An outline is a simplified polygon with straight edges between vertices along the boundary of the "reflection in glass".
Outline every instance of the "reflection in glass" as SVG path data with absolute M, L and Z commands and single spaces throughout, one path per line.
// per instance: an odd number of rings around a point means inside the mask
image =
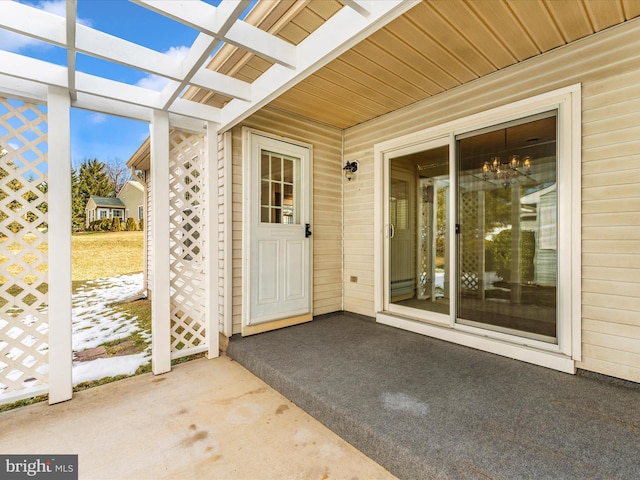
M 261 156 L 261 179 L 264 180 L 269 180 L 270 178 L 270 171 L 269 166 L 270 162 L 269 161 L 270 157 L 268 153 L 263 152 Z
M 264 150 L 261 155 L 260 169 L 261 187 L 261 200 L 260 221 L 264 223 L 295 224 L 299 224 L 296 208 L 296 187 L 295 176 L 297 171 L 296 166 L 300 160 L 295 158 L 288 158 Z
M 261 185 L 261 205 L 266 206 L 264 205 L 269 205 L 270 187 L 270 182 L 267 180 L 262 180 Z
M 282 158 L 278 157 L 272 157 L 271 160 L 271 177 L 272 181 L 276 181 L 277 182 L 281 181 L 281 170 L 282 170 L 281 166 Z
M 273 182 L 272 185 L 272 196 L 271 205 L 273 206 L 280 207 L 282 206 L 282 202 L 281 189 L 282 185 L 279 183 Z
M 556 116 L 554 112 L 482 133 L 469 134 L 458 139 L 458 187 L 457 212 L 460 231 L 457 240 L 458 281 L 457 322 L 549 342 L 556 342 L 557 334 L 556 307 L 557 273 L 557 234 Z
M 391 305 L 445 314 L 449 313 L 449 292 L 447 215 L 449 188 L 449 150 L 448 145 L 429 150 L 391 159 L 388 208 L 389 216 L 388 234 L 389 240 L 388 270 L 389 276 L 389 301 Z
M 284 173 L 283 182 L 288 183 L 293 183 L 293 160 L 287 159 L 285 158 L 283 162 L 284 166 Z

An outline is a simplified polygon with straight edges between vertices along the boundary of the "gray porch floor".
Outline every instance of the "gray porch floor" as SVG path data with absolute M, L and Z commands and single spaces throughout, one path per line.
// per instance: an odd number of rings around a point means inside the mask
M 310 323 L 246 338 L 232 337 L 227 354 L 377 462 L 402 479 L 456 478 L 529 479 L 640 479 L 640 387 L 630 382 L 610 383 L 601 378 L 565 374 L 378 324 L 367 318 L 349 314 L 333 314 L 318 318 Z

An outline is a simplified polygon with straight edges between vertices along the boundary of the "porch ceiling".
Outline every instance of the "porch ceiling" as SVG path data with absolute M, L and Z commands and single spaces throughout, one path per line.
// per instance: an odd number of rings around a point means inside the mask
M 271 102 L 270 106 L 297 114 L 344 129 L 414 103 L 593 34 L 636 17 L 640 15 L 640 2 L 633 0 L 531 0 L 423 0 L 420 4 L 376 32 Z

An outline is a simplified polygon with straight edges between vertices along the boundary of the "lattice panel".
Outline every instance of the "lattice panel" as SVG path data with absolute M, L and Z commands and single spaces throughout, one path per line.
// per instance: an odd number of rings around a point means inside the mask
M 170 262 L 171 284 L 171 347 L 174 357 L 188 354 L 190 350 L 205 346 L 205 316 L 204 229 L 205 223 L 204 218 L 204 137 L 175 131 L 171 134 L 170 175 Z
M 480 275 L 476 244 L 477 244 L 478 204 L 478 192 L 465 192 L 460 195 L 460 222 L 462 226 L 461 233 L 461 264 L 460 281 L 462 290 L 476 292 L 479 290 L 479 283 Z
M 48 383 L 48 253 L 47 232 L 48 228 L 47 179 L 47 117 L 45 107 L 0 97 L 0 208 L 0 398 L 13 392 Z

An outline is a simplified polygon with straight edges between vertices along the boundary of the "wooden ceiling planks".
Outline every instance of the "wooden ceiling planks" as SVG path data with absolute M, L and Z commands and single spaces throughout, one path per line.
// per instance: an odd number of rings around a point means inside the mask
M 516 2 L 512 1 L 508 3 L 509 9 L 513 12 L 517 19 L 523 30 L 527 31 L 529 36 L 536 46 L 539 53 L 545 52 L 565 43 L 565 41 L 559 28 L 548 9 L 539 1 L 526 1 Z
M 420 4 L 372 35 L 272 102 L 273 107 L 311 118 L 341 128 L 349 127 L 460 85 L 640 15 L 640 0 L 424 0 Z M 265 13 L 261 27 L 297 45 L 343 7 L 338 0 L 308 0 L 304 2 L 282 2 Z M 216 67 L 246 81 L 252 81 L 271 65 L 267 62 L 247 53 L 239 60 L 237 52 L 230 52 L 226 61 Z M 229 99 L 219 94 L 209 95 L 200 94 L 196 97 L 211 105 L 222 107 Z
M 413 20 L 415 14 L 419 17 L 413 21 L 422 26 L 422 29 L 435 39 L 449 52 L 475 74 L 476 78 L 493 72 L 496 68 L 491 63 L 474 44 L 470 43 L 466 37 L 460 35 L 442 15 L 439 11 L 435 9 L 431 2 L 424 2 L 410 11 L 405 15 L 409 20 Z M 389 27 L 393 28 L 395 21 Z M 397 33 L 402 35 L 401 30 Z
M 636 0 L 622 0 L 622 7 L 625 15 L 625 19 L 628 20 L 635 17 L 640 16 L 640 3 Z
M 511 54 L 514 59 L 521 61 L 541 53 L 527 30 L 524 29 L 521 21 L 507 3 L 493 0 L 476 0 L 467 3 L 469 7 L 488 29 Z
M 594 27 L 589 17 L 583 0 L 576 0 L 550 1 L 546 0 L 545 4 L 558 25 L 566 44 L 594 33 Z
M 491 64 L 493 69 L 499 69 L 516 63 L 517 59 L 499 38 L 495 36 L 496 27 L 501 24 L 492 23 L 491 26 L 486 25 L 470 7 L 468 3 L 464 1 L 458 1 L 454 2 L 432 2 L 433 6 L 447 22 L 451 25 L 455 32 L 454 34 L 464 38 L 478 50 Z
M 398 51 L 405 51 L 401 61 L 419 72 L 425 78 L 422 82 L 432 95 L 478 77 L 452 54 L 436 41 L 416 24 L 407 18 L 402 17 L 388 29 L 382 29 L 368 40 L 373 43 L 383 45 L 389 44 L 390 55 L 397 57 Z M 389 42 L 390 37 L 394 39 L 393 43 Z M 442 67 L 447 64 L 447 68 Z
M 390 41 L 383 41 L 379 43 L 369 40 L 362 42 L 353 49 L 355 50 L 366 58 L 375 59 L 378 64 L 387 71 L 391 72 L 402 81 L 411 85 L 410 90 L 416 89 L 414 95 L 418 98 L 424 98 L 424 95 L 432 95 L 442 90 L 441 86 L 430 80 L 428 76 L 423 73 L 424 69 L 414 62 L 401 60 L 389 50 L 386 49 Z
M 621 2 L 612 2 L 609 0 L 590 0 L 585 3 L 586 10 L 596 31 L 604 30 L 625 20 L 625 16 L 623 6 Z

